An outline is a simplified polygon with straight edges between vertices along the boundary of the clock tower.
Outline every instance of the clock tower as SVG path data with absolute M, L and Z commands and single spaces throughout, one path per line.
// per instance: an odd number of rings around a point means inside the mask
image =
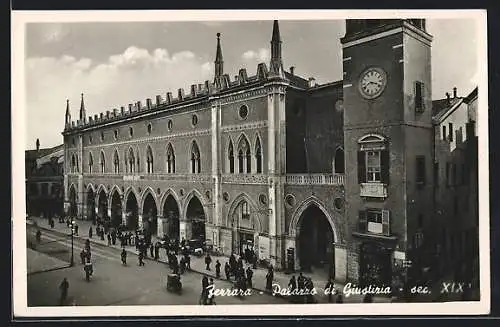
M 362 285 L 391 286 L 398 277 L 407 273 L 405 266 L 411 261 L 416 266 L 419 261 L 413 236 L 423 229 L 433 213 L 432 189 L 433 143 L 431 83 L 431 36 L 427 33 L 424 19 L 380 19 L 376 20 L 346 20 L 346 35 L 341 40 L 343 52 L 344 144 L 346 169 L 345 176 L 345 216 L 348 221 L 348 279 Z

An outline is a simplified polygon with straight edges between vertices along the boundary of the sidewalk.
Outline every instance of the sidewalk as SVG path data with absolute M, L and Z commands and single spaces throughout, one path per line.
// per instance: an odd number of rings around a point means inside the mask
M 204 257 L 197 257 L 193 255 L 191 258 L 191 270 L 195 272 L 215 278 L 215 264 L 217 259 L 221 264 L 221 277 L 224 277 L 224 263 L 230 259 L 225 256 L 212 256 L 211 272 L 205 269 Z M 89 227 L 93 226 L 93 238 L 90 239 L 91 243 L 103 245 L 107 246 L 107 239 L 102 240 L 95 235 L 95 228 L 90 221 L 77 220 L 77 224 L 79 227 L 79 235 L 73 236 L 84 240 L 88 238 Z M 55 224 L 53 229 L 50 228 L 47 218 L 33 217 L 28 218 L 36 223 L 41 229 L 52 230 L 68 234 L 71 234 L 70 230 L 65 223 L 59 223 L 55 218 Z M 267 270 L 262 268 L 253 269 L 253 289 L 258 292 L 265 292 Z M 324 294 L 324 288 L 326 284 L 326 280 L 320 280 L 314 277 L 314 276 L 303 275 L 311 278 L 318 294 L 314 296 L 317 303 L 328 303 L 328 296 Z M 290 279 L 293 274 L 288 275 L 281 272 L 274 271 L 274 282 L 280 285 L 282 289 L 286 288 Z M 364 295 L 352 295 L 348 297 L 344 296 L 344 303 L 361 303 Z M 372 301 L 379 303 L 386 302 L 390 302 L 390 297 L 374 296 Z M 159 261 L 163 263 L 167 263 L 166 251 L 160 248 L 159 257 Z M 137 254 L 135 246 L 128 246 L 124 247 L 128 253 Z M 345 285 L 340 283 L 336 283 L 336 288 L 340 293 Z M 108 246 L 114 248 L 121 250 L 118 240 L 116 245 Z M 149 255 L 149 249 L 147 260 L 152 260 Z M 294 273 L 296 279 L 300 273 Z M 153 243 L 157 239 L 153 236 Z M 244 263 L 245 270 L 248 265 Z M 226 278 L 220 278 L 222 281 Z
M 27 275 L 55 270 L 68 268 L 68 263 L 48 255 L 29 248 L 27 248 Z

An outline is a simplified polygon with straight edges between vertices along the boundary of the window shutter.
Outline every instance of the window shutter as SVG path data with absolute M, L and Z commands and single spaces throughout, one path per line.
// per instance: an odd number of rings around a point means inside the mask
M 390 166 L 389 161 L 389 151 L 387 150 L 382 150 L 381 153 L 381 175 L 382 183 L 388 185 L 390 180 L 389 175 Z
M 383 233 L 384 235 L 389 236 L 390 234 L 390 219 L 389 210 L 382 210 L 382 217 Z
M 362 210 L 360 210 L 358 216 L 359 220 L 358 221 L 359 226 L 358 227 L 359 232 L 364 233 L 366 233 L 367 229 L 367 222 L 366 211 Z
M 365 183 L 366 181 L 366 160 L 365 162 L 366 153 L 363 151 L 358 151 L 358 183 Z

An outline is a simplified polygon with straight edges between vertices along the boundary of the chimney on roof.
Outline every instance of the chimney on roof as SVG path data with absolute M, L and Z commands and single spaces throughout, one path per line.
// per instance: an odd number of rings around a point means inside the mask
M 294 71 L 295 67 L 293 66 L 290 67 L 290 72 L 292 76 L 294 75 Z
M 133 104 L 129 103 L 128 105 L 129 111 L 129 113 L 132 113 L 133 109 Z
M 136 103 L 137 111 L 139 111 L 143 108 L 142 107 L 141 101 L 137 101 Z
M 455 86 L 453 89 L 453 98 L 457 98 L 457 89 Z
M 308 82 L 309 80 L 309 87 L 314 87 L 316 85 L 316 81 L 314 77 L 309 77 Z
M 162 102 L 162 98 L 161 95 L 156 95 L 156 106 L 160 106 Z
M 38 137 L 36 140 L 36 151 L 38 152 L 40 148 L 40 143 Z
M 149 98 L 147 98 L 146 101 L 147 108 L 148 110 L 152 108 L 152 100 Z
M 450 93 L 448 92 L 446 92 L 446 97 L 448 105 L 450 102 Z
M 125 107 L 123 106 L 121 106 L 120 110 L 122 117 L 125 113 Z

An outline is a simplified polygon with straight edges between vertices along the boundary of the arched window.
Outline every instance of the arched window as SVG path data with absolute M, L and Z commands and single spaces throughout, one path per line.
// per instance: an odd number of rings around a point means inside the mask
M 229 173 L 234 173 L 234 151 L 232 142 L 230 139 L 229 144 L 228 156 L 229 164 Z
M 255 149 L 256 168 L 256 172 L 258 173 L 262 173 L 262 150 L 261 146 L 260 139 L 261 138 L 257 137 Z
M 200 173 L 201 169 L 201 165 L 200 154 L 198 146 L 196 142 L 194 141 L 193 141 L 191 149 L 191 172 L 194 173 Z
M 243 150 L 241 149 L 239 149 L 238 154 L 238 158 L 239 168 L 238 172 L 241 173 L 245 172 L 244 171 L 244 159 Z
M 169 143 L 167 147 L 167 173 L 175 173 L 175 156 L 173 148 L 171 144 Z
M 115 149 L 113 161 L 114 169 L 114 173 L 117 174 L 119 173 L 119 158 L 118 153 Z
M 358 157 L 358 183 L 378 183 L 389 184 L 389 174 L 390 170 L 389 151 L 386 139 L 379 135 L 373 134 L 369 134 L 362 137 L 358 141 L 359 146 Z
M 251 153 L 249 143 L 246 137 L 242 136 L 238 144 L 238 153 L 239 173 L 251 173 Z
M 138 150 L 136 153 L 136 172 L 139 173 L 140 171 L 140 158 Z
M 240 203 L 241 213 L 241 218 L 244 219 L 248 219 L 250 218 L 250 214 L 248 206 L 248 203 L 244 200 Z
M 341 147 L 337 148 L 337 149 L 335 153 L 335 159 L 334 164 L 335 162 L 334 172 L 337 173 L 342 174 L 345 172 L 344 155 L 344 151 Z
M 127 159 L 128 163 L 128 173 L 132 173 L 132 175 L 135 171 L 135 158 L 134 153 L 132 149 L 133 148 L 129 148 Z
M 71 164 L 71 171 L 72 173 L 76 172 L 76 159 L 74 154 L 72 155 Z
M 148 174 L 152 174 L 153 172 L 153 155 L 152 150 L 150 146 L 148 146 L 147 151 L 146 159 L 147 163 L 147 172 Z
M 93 158 L 92 153 L 89 153 L 89 173 L 92 173 L 93 167 Z
M 100 162 L 101 173 L 105 173 L 105 156 L 104 151 L 101 151 Z

